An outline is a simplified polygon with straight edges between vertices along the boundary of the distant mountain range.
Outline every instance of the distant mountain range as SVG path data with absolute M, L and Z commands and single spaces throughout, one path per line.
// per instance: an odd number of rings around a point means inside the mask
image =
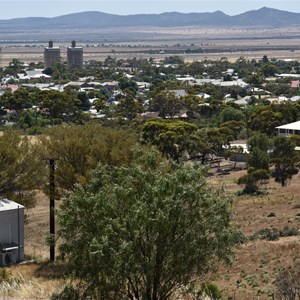
M 51 18 L 34 17 L 24 18 L 19 18 L 7 20 L 0 20 L 0 31 L 11 30 L 25 30 L 48 29 L 84 29 L 93 28 L 97 29 L 101 28 L 118 27 L 154 26 L 157 27 L 207 26 L 216 27 L 224 26 L 231 27 L 249 27 L 272 28 L 291 27 L 300 25 L 300 13 L 295 13 L 264 7 L 263 8 L 246 12 L 235 16 L 230 16 L 220 11 L 209 13 L 188 13 L 170 12 L 158 14 L 146 14 L 126 15 L 128 16 L 110 14 L 94 11 L 70 14 Z

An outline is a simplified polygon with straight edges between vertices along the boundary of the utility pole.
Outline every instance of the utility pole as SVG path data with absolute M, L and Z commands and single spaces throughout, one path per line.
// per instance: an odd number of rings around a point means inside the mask
M 50 170 L 49 181 L 50 211 L 50 257 L 50 261 L 54 261 L 55 259 L 55 162 L 58 158 L 48 157 L 43 159 L 47 161 L 48 161 Z

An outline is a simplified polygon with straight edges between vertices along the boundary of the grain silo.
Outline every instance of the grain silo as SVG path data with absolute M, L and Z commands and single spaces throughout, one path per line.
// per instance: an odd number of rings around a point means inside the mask
M 58 47 L 54 47 L 53 45 L 53 41 L 50 40 L 49 43 L 48 47 L 45 47 L 44 50 L 44 64 L 45 69 L 52 67 L 52 66 L 55 62 L 60 61 L 60 48 Z
M 76 41 L 73 40 L 70 47 L 67 48 L 67 63 L 70 68 L 82 68 L 83 64 L 83 48 L 81 47 L 77 47 L 76 45 Z
M 21 205 L 13 201 L 6 199 L 0 199 L 0 267 L 17 263 L 24 260 L 24 206 Z

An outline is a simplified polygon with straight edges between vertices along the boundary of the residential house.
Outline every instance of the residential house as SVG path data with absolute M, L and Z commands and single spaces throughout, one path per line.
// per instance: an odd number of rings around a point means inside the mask
M 281 136 L 285 136 L 288 137 L 292 135 L 299 135 L 300 137 L 300 121 L 296 121 L 298 122 L 295 122 L 283 125 L 276 127 L 277 134 Z

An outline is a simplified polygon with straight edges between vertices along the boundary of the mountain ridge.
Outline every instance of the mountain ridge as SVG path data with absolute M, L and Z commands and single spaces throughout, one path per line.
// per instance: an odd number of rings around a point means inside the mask
M 0 20 L 0 29 L 14 30 L 19 29 L 30 30 L 44 28 L 44 29 L 65 28 L 82 28 L 80 29 L 95 28 L 150 26 L 159 27 L 202 26 L 219 27 L 217 26 L 240 27 L 254 27 L 277 28 L 296 26 L 300 26 L 300 13 L 286 11 L 265 7 L 259 9 L 247 11 L 243 13 L 231 16 L 219 10 L 212 12 L 199 12 L 184 13 L 176 12 L 166 12 L 158 14 L 147 14 L 119 15 L 95 11 L 88 11 L 63 15 L 50 18 L 40 17 L 17 18 L 6 20 Z

